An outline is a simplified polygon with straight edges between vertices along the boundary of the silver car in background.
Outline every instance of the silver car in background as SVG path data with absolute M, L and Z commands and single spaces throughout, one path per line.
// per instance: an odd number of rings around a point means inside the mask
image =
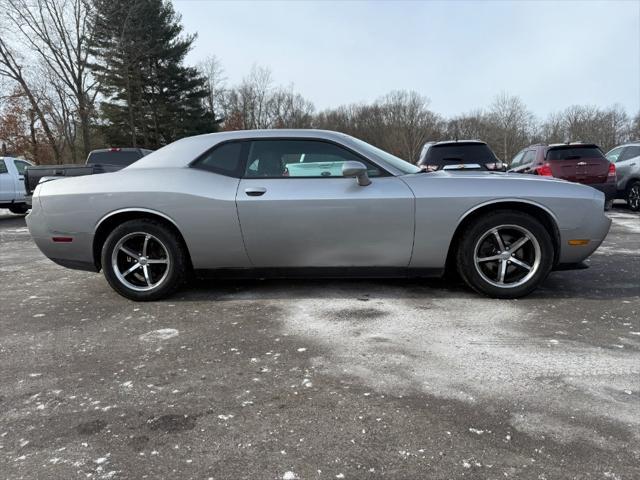
M 632 211 L 640 211 L 640 141 L 621 145 L 615 148 L 606 153 L 606 158 L 616 166 L 617 189 L 617 197 L 625 200 Z
M 175 291 L 192 271 L 198 276 L 233 277 L 441 276 L 447 268 L 455 268 L 470 287 L 491 297 L 514 298 L 529 294 L 555 268 L 569 268 L 581 262 L 599 246 L 609 231 L 610 221 L 604 214 L 604 194 L 579 184 L 534 176 L 491 172 L 422 171 L 417 167 L 355 138 L 335 132 L 314 130 L 229 131 L 178 140 L 116 173 L 58 180 L 38 185 L 33 197 L 33 208 L 26 220 L 33 239 L 46 256 L 63 266 L 94 271 L 102 269 L 108 282 L 119 294 L 138 301 L 159 299 Z

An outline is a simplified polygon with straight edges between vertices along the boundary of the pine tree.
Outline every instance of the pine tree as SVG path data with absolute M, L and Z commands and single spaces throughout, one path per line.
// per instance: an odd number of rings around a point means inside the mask
M 97 13 L 95 39 L 92 52 L 97 60 L 93 66 L 96 76 L 100 81 L 104 100 L 101 105 L 105 138 L 111 145 L 134 146 L 155 149 L 186 136 L 215 131 L 217 125 L 211 115 L 206 112 L 202 102 L 208 93 L 205 80 L 195 68 L 184 65 L 184 60 L 195 39 L 195 35 L 184 36 L 179 16 L 175 12 L 169 0 L 94 0 Z

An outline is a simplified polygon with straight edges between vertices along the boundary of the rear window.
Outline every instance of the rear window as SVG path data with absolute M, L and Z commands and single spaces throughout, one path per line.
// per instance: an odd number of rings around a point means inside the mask
M 436 145 L 431 147 L 427 152 L 423 164 L 434 165 L 447 165 L 465 163 L 476 163 L 480 164 L 496 162 L 497 159 L 489 147 L 485 144 L 457 144 L 453 145 Z
M 578 147 L 572 146 L 574 147 L 558 147 L 549 149 L 546 155 L 546 160 L 573 160 L 583 158 L 605 158 L 603 153 L 597 146 L 590 146 Z
M 119 166 L 127 166 L 133 163 L 142 157 L 141 153 L 138 151 L 116 151 L 107 151 L 91 152 L 86 163 L 89 164 L 112 165 Z

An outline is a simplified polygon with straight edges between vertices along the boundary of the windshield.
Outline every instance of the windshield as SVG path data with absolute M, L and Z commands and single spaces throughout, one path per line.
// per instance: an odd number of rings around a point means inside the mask
M 591 145 L 592 146 L 572 147 L 557 147 L 548 150 L 546 157 L 547 160 L 571 160 L 583 158 L 605 158 L 602 152 L 598 147 Z
M 408 162 L 385 151 L 363 141 L 356 138 L 352 137 L 353 141 L 361 148 L 368 153 L 370 153 L 375 157 L 381 158 L 385 162 L 406 174 L 418 173 L 422 171 L 420 168 Z
M 497 162 L 497 160 L 490 148 L 486 144 L 468 143 L 461 143 L 459 144 L 435 145 L 428 149 L 427 153 L 424 159 L 421 163 L 425 164 L 442 166 L 451 164 L 470 163 L 476 163 L 480 164 Z
M 133 163 L 142 157 L 141 153 L 136 150 L 130 150 L 124 151 L 118 150 L 98 151 L 91 152 L 86 163 L 89 165 L 96 164 L 120 166 L 127 166 Z

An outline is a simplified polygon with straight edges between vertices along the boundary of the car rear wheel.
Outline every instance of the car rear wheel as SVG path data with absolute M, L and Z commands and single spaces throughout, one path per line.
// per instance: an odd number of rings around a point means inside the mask
M 184 283 L 188 263 L 185 250 L 179 237 L 174 231 L 161 223 L 150 219 L 139 219 L 125 222 L 114 229 L 103 244 L 101 259 L 105 277 L 113 289 L 124 297 L 138 301 L 149 301 L 167 297 Z
M 26 204 L 18 204 L 14 205 L 9 206 L 10 213 L 11 212 L 15 214 L 25 214 L 28 212 L 29 208 Z
M 523 212 L 504 210 L 491 213 L 481 217 L 467 226 L 462 235 L 457 252 L 457 264 L 459 273 L 465 282 L 473 289 L 488 296 L 498 298 L 517 298 L 530 294 L 546 277 L 553 266 L 554 249 L 550 234 L 542 223 L 534 217 Z
M 632 211 L 636 211 L 640 210 L 640 181 L 636 181 L 630 185 L 627 195 L 627 202 L 628 206 Z

